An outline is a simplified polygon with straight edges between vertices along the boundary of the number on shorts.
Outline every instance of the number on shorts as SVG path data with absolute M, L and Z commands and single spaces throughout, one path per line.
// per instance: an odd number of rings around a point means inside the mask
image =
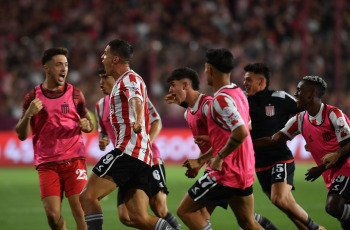
M 75 179 L 80 180 L 87 180 L 87 175 L 86 170 L 82 169 L 77 169 L 76 172 L 77 175 L 78 173 L 78 177 Z

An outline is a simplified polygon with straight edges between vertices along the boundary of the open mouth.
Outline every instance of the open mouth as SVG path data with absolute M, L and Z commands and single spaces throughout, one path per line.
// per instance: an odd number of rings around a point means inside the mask
M 63 82 L 65 78 L 65 74 L 60 74 L 58 80 L 61 82 Z

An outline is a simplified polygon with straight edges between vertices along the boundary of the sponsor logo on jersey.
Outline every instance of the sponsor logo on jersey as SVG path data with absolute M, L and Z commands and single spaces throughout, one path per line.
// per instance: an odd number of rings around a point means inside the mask
M 69 113 L 69 104 L 61 104 L 61 112 L 62 114 L 66 114 Z
M 265 108 L 266 116 L 267 116 L 271 117 L 275 115 L 275 107 L 273 106 L 266 106 Z

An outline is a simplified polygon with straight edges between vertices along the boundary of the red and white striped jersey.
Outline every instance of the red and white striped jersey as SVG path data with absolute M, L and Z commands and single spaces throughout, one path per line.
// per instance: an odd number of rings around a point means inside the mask
M 152 160 L 152 154 L 149 137 L 149 114 L 147 106 L 147 88 L 142 78 L 132 70 L 129 70 L 122 75 L 116 82 L 112 90 L 110 97 L 110 116 L 113 128 L 115 132 L 116 136 L 115 148 L 150 165 Z M 133 131 L 131 124 L 136 121 L 134 115 L 129 105 L 129 100 L 136 97 L 142 101 L 142 103 L 144 114 L 144 120 L 142 124 L 142 131 L 137 134 Z

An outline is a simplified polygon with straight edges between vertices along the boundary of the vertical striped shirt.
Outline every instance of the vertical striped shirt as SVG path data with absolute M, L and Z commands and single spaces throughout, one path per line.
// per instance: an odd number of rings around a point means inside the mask
M 123 152 L 144 162 L 151 166 L 152 154 L 149 137 L 149 114 L 147 106 L 147 88 L 142 78 L 132 70 L 129 70 L 122 75 L 116 82 L 112 90 L 110 97 L 110 115 L 111 121 L 116 137 L 115 147 Z M 132 110 L 129 104 L 129 100 L 133 98 L 139 98 L 142 102 L 144 117 L 142 124 L 142 131 L 137 134 L 133 131 L 131 124 L 136 121 Z

